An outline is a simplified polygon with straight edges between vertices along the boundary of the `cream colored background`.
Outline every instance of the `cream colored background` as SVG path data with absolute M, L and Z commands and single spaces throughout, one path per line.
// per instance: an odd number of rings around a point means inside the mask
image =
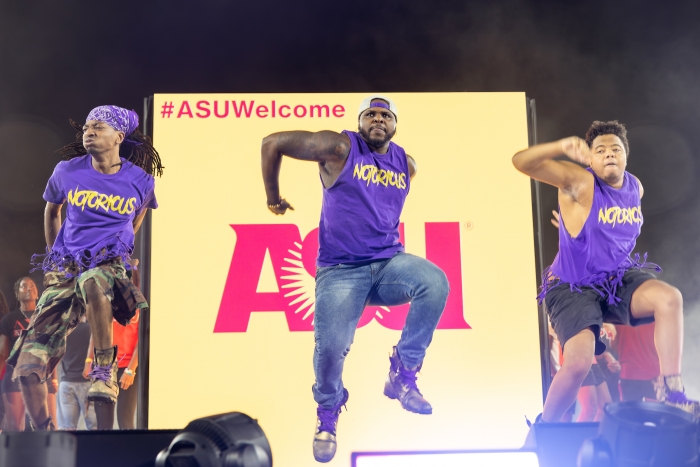
M 284 158 L 281 176 L 281 192 L 297 209 L 280 218 L 268 213 L 260 169 L 260 141 L 269 133 L 286 130 L 357 129 L 357 107 L 366 94 L 221 94 L 173 95 L 155 95 L 154 141 L 164 161 L 165 175 L 155 183 L 160 206 L 153 214 L 149 428 L 181 428 L 194 418 L 236 410 L 258 419 L 272 446 L 275 466 L 315 466 L 311 451 L 316 406 L 311 395 L 313 338 L 312 332 L 288 332 L 283 313 L 253 313 L 247 333 L 212 333 L 236 239 L 230 224 L 261 223 L 295 223 L 303 237 L 318 224 L 322 192 L 315 164 Z M 337 457 L 328 465 L 349 466 L 351 451 L 422 450 L 519 447 L 527 434 L 523 416 L 540 413 L 542 403 L 534 246 L 529 179 L 516 171 L 510 162 L 513 154 L 527 145 L 525 93 L 389 93 L 400 111 L 396 142 L 415 158 L 419 167 L 403 212 L 408 252 L 424 256 L 424 222 L 460 222 L 465 319 L 473 329 L 436 331 L 419 378 L 419 386 L 434 408 L 432 416 L 411 414 L 382 394 L 390 350 L 401 334 L 372 323 L 359 330 L 345 366 L 344 381 L 350 392 L 348 410 L 339 417 Z M 180 102 L 187 99 L 193 107 L 197 100 L 252 100 L 281 104 L 340 103 L 347 109 L 345 118 L 205 119 L 175 118 Z M 162 119 L 160 106 L 171 100 L 175 105 L 175 115 Z M 265 275 L 259 285 L 274 288 L 274 276 Z

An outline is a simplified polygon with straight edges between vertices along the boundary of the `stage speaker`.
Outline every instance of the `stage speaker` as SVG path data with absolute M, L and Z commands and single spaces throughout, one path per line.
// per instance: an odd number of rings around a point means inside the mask
M 201 418 L 190 422 L 173 440 L 169 447 L 160 452 L 156 460 L 156 467 L 272 467 L 272 455 L 268 440 L 256 420 L 242 413 L 236 412 Z
M 586 441 L 581 449 L 579 457 L 579 467 L 698 467 L 698 427 L 692 415 L 678 408 L 659 403 L 630 401 L 606 405 L 600 426 L 598 436 Z
M 522 449 L 536 452 L 540 467 L 576 467 L 578 454 L 583 443 L 588 439 L 596 436 L 599 428 L 599 423 L 545 423 L 541 422 L 532 424 L 524 445 Z
M 2 432 L 0 436 L 0 466 L 5 467 L 76 467 L 76 438 L 73 434 L 66 432 Z
M 158 453 L 172 442 L 179 430 L 115 430 L 111 431 L 78 431 L 72 432 L 77 440 L 77 458 L 70 467 L 153 467 Z M 2 467 L 14 465 L 1 463 Z

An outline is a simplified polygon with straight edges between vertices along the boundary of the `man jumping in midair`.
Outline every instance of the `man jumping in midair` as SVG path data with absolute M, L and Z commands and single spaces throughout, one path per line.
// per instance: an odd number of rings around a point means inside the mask
M 346 131 L 340 133 L 325 131 L 314 133 L 298 131 L 276 133 L 264 138 L 262 146 L 262 169 L 269 211 L 281 215 L 293 207 L 279 195 L 279 173 L 283 155 L 302 160 L 317 162 L 323 189 L 323 200 L 319 230 L 319 249 L 317 261 L 314 326 L 315 350 L 313 359 L 315 375 L 313 394 L 317 404 L 317 428 L 313 442 L 314 458 L 320 462 L 329 462 L 336 453 L 336 429 L 339 413 L 349 397 L 341 378 L 345 358 L 349 351 L 358 322 L 366 304 L 387 306 L 411 303 L 402 335 L 390 358 L 390 369 L 383 394 L 399 401 L 404 409 L 421 414 L 432 414 L 432 407 L 423 397 L 416 384 L 416 377 L 443 311 L 449 291 L 449 285 L 444 272 L 428 260 L 404 253 L 404 247 L 399 241 L 399 220 L 411 181 L 416 172 L 416 162 L 391 140 L 396 131 L 397 113 L 395 104 L 386 97 L 376 95 L 363 100 L 358 113 L 358 132 Z
M 541 419 L 546 422 L 557 422 L 575 400 L 578 391 L 591 366 L 592 357 L 603 353 L 606 346 L 598 339 L 603 321 L 615 324 L 635 325 L 656 321 L 655 340 L 660 362 L 661 373 L 657 382 L 657 399 L 698 415 L 698 402 L 686 398 L 681 378 L 681 359 L 683 336 L 683 306 L 681 292 L 643 269 L 661 269 L 632 254 L 644 220 L 641 211 L 642 186 L 639 180 L 625 170 L 629 151 L 625 127 L 616 121 L 606 122 L 595 121 L 589 129 L 584 140 L 574 137 L 531 147 L 516 154 L 512 159 L 516 168 L 533 178 L 557 187 L 560 213 L 559 252 L 553 263 L 544 273 L 540 300 L 544 299 L 553 326 L 564 348 L 564 364 L 554 379 L 548 393 Z M 555 159 L 563 154 L 588 168 L 584 168 L 570 161 Z
M 49 180 L 43 197 L 47 201 L 43 223 L 48 250 L 41 265 L 45 272 L 44 284 L 46 288 L 39 301 L 29 326 L 18 339 L 7 362 L 15 367 L 12 378 L 19 381 L 27 410 L 36 429 L 45 430 L 54 428 L 47 409 L 45 381 L 65 353 L 66 336 L 79 324 L 81 316 L 86 313 L 95 344 L 95 361 L 91 374 L 92 384 L 87 397 L 95 402 L 99 429 L 111 429 L 118 392 L 116 350 L 112 343 L 112 319 L 127 324 L 137 309 L 147 307 L 144 297 L 127 277 L 125 265 L 134 249 L 134 236 L 149 208 L 156 208 L 153 174 L 163 174 L 160 159 L 150 140 L 138 131 L 138 117 L 135 112 L 115 106 L 100 106 L 90 112 L 83 127 L 71 121 L 78 131 L 77 140 L 61 149 L 65 160 L 58 164 Z M 61 207 L 67 202 L 66 221 L 61 222 Z

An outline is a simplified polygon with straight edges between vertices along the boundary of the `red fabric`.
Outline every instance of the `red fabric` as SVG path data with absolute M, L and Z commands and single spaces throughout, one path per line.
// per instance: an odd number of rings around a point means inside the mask
M 117 356 L 118 368 L 127 368 L 132 358 L 138 342 L 138 331 L 140 316 L 140 311 L 137 310 L 129 325 L 123 326 L 115 320 L 113 322 L 113 343 L 118 346 Z
M 654 334 L 655 324 L 651 323 L 635 327 L 622 325 L 615 325 L 617 332 L 619 361 L 621 366 L 620 378 L 632 380 L 650 380 L 656 378 L 660 373 L 659 361 L 654 342 Z

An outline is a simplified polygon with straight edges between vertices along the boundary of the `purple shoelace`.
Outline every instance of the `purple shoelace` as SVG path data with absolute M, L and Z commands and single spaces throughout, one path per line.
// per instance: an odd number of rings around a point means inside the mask
M 698 402 L 691 400 L 686 397 L 685 393 L 678 391 L 670 391 L 666 397 L 666 400 L 672 403 L 679 404 L 691 404 Z
M 347 410 L 345 404 L 347 401 L 347 394 L 346 392 L 344 399 L 333 408 L 331 409 L 326 409 L 320 406 L 317 407 L 317 415 L 320 421 L 318 432 L 328 432 L 335 436 L 336 432 L 336 424 L 343 407 Z
M 399 376 L 403 384 L 421 394 L 417 386 L 417 375 L 418 371 L 413 371 L 407 370 L 404 368 L 399 369 Z
M 337 411 L 334 411 L 318 407 L 317 411 L 317 415 L 321 423 L 320 424 L 318 430 L 320 432 L 328 432 L 335 435 L 336 424 L 340 413 L 342 409 L 339 408 Z
M 112 366 L 104 366 L 94 365 L 92 370 L 89 374 L 90 377 L 96 379 L 101 380 L 108 383 L 111 379 L 112 373 Z

